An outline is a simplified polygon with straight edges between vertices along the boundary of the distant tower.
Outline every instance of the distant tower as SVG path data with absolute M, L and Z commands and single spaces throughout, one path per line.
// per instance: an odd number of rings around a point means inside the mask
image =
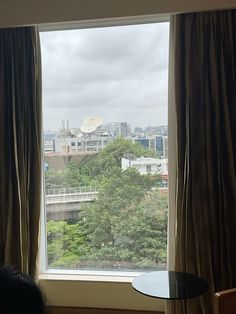
M 163 155 L 163 137 L 161 135 L 157 135 L 159 136 L 156 136 L 156 150 L 157 152 L 161 152 Z
M 128 135 L 128 126 L 127 122 L 121 122 L 120 125 L 120 136 L 125 137 L 129 136 Z
M 168 136 L 162 136 L 163 140 L 163 157 L 164 159 L 168 158 Z
M 69 120 L 65 119 L 67 120 L 62 120 L 62 130 L 66 130 L 65 129 L 69 130 Z

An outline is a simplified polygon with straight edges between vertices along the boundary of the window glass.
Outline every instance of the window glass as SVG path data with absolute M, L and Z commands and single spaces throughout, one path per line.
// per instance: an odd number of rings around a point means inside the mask
M 165 23 L 151 24 L 49 32 L 41 33 L 43 69 L 44 160 L 45 164 L 45 191 L 48 268 L 68 269 L 122 271 L 141 271 L 166 268 L 167 246 L 168 175 L 167 89 L 169 24 Z

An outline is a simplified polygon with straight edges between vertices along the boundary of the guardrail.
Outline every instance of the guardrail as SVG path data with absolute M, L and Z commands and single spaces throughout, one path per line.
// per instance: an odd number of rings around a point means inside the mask
M 95 200 L 97 197 L 98 191 L 97 187 L 92 187 L 84 186 L 86 187 L 69 188 L 65 188 L 47 189 L 46 192 L 46 196 L 45 198 L 46 204 L 67 203 L 70 202 L 86 202 Z
M 98 188 L 95 186 L 83 186 L 81 187 L 70 187 L 62 188 L 46 189 L 46 196 L 51 195 L 59 195 L 64 194 L 62 195 L 69 194 L 81 193 L 94 192 L 98 192 Z

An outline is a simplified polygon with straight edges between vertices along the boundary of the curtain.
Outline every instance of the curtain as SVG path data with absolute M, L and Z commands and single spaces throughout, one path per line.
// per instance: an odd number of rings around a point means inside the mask
M 209 314 L 213 313 L 213 294 L 217 291 L 236 286 L 236 139 L 236 10 L 223 11 L 176 15 L 172 21 L 175 30 L 174 35 L 175 82 L 174 86 L 177 127 L 177 185 L 176 208 L 176 221 L 175 270 L 193 273 L 207 280 L 209 287 L 208 293 L 202 297 L 187 301 L 175 303 L 175 313 L 187 313 L 196 314 L 205 313 Z
M 1 149 L 0 158 L 0 263 L 17 266 L 22 271 L 34 277 L 36 269 L 38 246 L 39 223 L 41 191 L 41 80 L 39 35 L 35 27 L 25 27 L 21 28 L 0 29 L 0 145 Z

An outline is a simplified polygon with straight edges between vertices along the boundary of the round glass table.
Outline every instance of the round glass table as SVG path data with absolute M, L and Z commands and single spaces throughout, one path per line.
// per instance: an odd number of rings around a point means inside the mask
M 135 278 L 132 283 L 133 288 L 137 291 L 147 296 L 169 300 L 173 300 L 186 299 L 197 297 L 203 294 L 208 290 L 208 286 L 207 282 L 203 279 L 199 277 L 192 274 L 182 272 L 168 271 L 156 271 L 154 272 L 146 273 L 142 275 Z

